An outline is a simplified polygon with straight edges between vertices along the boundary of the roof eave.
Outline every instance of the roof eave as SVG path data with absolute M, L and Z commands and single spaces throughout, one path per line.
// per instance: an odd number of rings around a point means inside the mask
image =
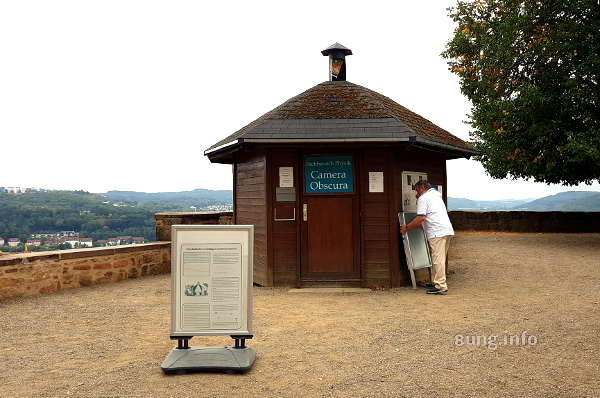
M 432 146 L 451 151 L 454 153 L 458 152 L 465 155 L 466 158 L 477 154 L 477 151 L 471 149 L 443 143 L 417 136 L 412 136 L 407 138 L 403 137 L 377 138 L 338 138 L 316 139 L 312 139 L 296 138 L 292 139 L 284 138 L 254 138 L 240 139 L 240 141 L 251 143 L 336 143 L 360 142 L 362 143 L 369 142 L 414 142 L 426 145 Z
M 204 155 L 207 156 L 210 154 L 218 152 L 229 149 L 229 147 L 232 147 L 239 143 L 239 140 L 234 140 L 215 147 L 211 147 L 208 149 L 204 151 Z
M 418 136 L 414 136 L 410 138 L 410 142 L 414 142 L 429 146 L 440 148 L 457 154 L 461 154 L 456 158 L 462 157 L 469 158 L 479 153 L 474 149 L 461 147 L 432 140 Z
M 438 148 L 443 152 L 450 154 L 455 158 L 459 158 L 463 157 L 467 158 L 479 154 L 476 150 L 457 146 L 436 141 L 418 136 L 410 136 L 412 137 L 368 138 L 326 138 L 322 139 L 312 138 L 308 139 L 304 138 L 240 138 L 217 147 L 208 149 L 204 151 L 204 155 L 213 163 L 230 162 L 230 155 L 237 150 L 244 143 L 267 144 L 290 144 L 313 143 L 366 143 L 370 142 L 377 143 L 383 143 L 406 142 L 418 144 L 425 146 Z
M 231 157 L 234 152 L 238 150 L 242 140 L 238 139 L 216 147 L 208 149 L 204 151 L 204 155 L 207 156 L 211 163 L 224 163 L 228 164 L 232 163 Z
M 321 139 L 317 138 L 269 138 L 253 138 L 243 139 L 243 142 L 254 143 L 337 143 L 360 142 L 408 142 L 410 138 L 355 138 L 325 138 Z

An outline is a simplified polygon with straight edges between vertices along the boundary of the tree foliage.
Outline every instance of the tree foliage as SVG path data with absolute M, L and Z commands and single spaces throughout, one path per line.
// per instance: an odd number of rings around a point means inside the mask
M 448 10 L 457 26 L 442 55 L 447 59 L 451 71 L 459 77 L 462 91 L 472 102 L 470 121 L 472 128 L 471 137 L 486 171 L 494 178 L 532 178 L 536 181 L 574 185 L 582 182 L 589 183 L 600 179 L 600 89 L 598 75 L 600 71 L 600 5 L 598 0 L 546 1 L 485 0 L 469 1 L 458 0 L 456 6 Z

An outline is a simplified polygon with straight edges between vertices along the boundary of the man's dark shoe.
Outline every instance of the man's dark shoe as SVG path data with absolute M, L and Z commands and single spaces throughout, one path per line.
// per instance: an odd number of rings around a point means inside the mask
M 427 294 L 434 294 L 443 295 L 447 294 L 448 290 L 442 290 L 435 288 L 434 288 L 426 291 Z

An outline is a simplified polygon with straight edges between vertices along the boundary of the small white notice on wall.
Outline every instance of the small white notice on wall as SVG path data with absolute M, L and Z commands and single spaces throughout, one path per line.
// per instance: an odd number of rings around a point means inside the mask
M 289 188 L 294 187 L 293 171 L 293 167 L 279 167 L 279 187 L 285 188 Z
M 382 172 L 369 172 L 369 192 L 377 193 L 378 192 L 384 192 L 384 173 Z

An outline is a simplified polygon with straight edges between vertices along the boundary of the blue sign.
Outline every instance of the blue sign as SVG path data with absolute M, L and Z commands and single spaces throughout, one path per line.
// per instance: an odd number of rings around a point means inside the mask
M 351 155 L 341 157 L 309 157 L 304 159 L 305 193 L 309 194 L 314 193 L 353 193 L 353 164 Z

